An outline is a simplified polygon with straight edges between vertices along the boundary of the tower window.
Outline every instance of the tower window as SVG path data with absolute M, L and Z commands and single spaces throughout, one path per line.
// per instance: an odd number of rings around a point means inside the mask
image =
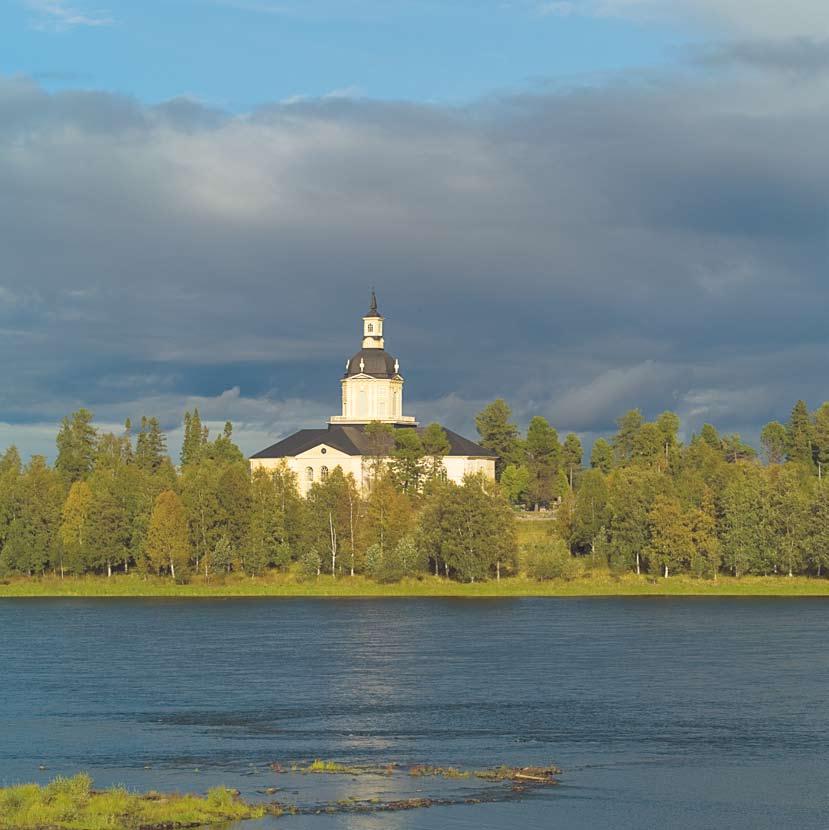
M 320 479 L 323 483 L 328 479 L 329 471 L 327 466 L 322 466 L 320 472 Z
M 306 481 L 310 483 L 314 481 L 314 471 L 312 467 L 307 467 L 305 473 L 306 471 Z
M 372 322 L 367 325 L 367 331 L 370 333 L 372 333 L 374 329 Z

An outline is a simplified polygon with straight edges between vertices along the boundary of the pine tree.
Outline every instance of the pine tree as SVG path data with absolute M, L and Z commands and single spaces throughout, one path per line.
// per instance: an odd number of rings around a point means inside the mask
M 613 465 L 613 450 L 610 444 L 604 438 L 599 438 L 594 442 L 590 460 L 591 468 L 600 470 L 603 474 L 609 474 Z
M 70 416 L 63 419 L 56 441 L 58 452 L 55 468 L 71 483 L 86 477 L 91 473 L 95 462 L 97 434 L 92 424 L 93 414 L 85 408 L 81 408 Z
M 481 439 L 481 445 L 495 452 L 497 456 L 495 463 L 496 479 L 499 480 L 504 469 L 511 463 L 521 463 L 519 437 L 518 428 L 511 421 L 512 414 L 510 408 L 504 400 L 499 398 L 488 405 L 476 416 L 476 427 Z
M 206 444 L 208 435 L 207 428 L 202 426 L 198 408 L 194 408 L 193 413 L 185 412 L 184 419 L 184 436 L 181 450 L 180 459 L 182 469 L 199 462 Z
M 804 401 L 799 400 L 793 408 L 787 428 L 787 459 L 792 462 L 813 465 L 814 431 L 809 412 Z
M 617 431 L 612 442 L 616 463 L 623 464 L 628 462 L 634 457 L 638 434 L 644 422 L 641 411 L 633 408 L 617 420 Z
M 161 430 L 159 420 L 154 417 L 150 418 L 142 417 L 140 431 L 137 438 L 135 457 L 137 465 L 147 472 L 154 473 L 158 472 L 164 464 L 166 457 L 166 437 Z
M 394 448 L 391 453 L 390 472 L 400 490 L 411 495 L 417 495 L 420 490 L 422 481 L 426 473 L 425 450 L 421 439 L 416 430 L 412 429 L 396 429 Z
M 782 424 L 777 421 L 773 421 L 766 424 L 762 429 L 760 435 L 761 443 L 763 447 L 767 462 L 770 464 L 782 464 L 786 456 L 788 438 L 786 429 Z
M 574 487 L 574 478 L 581 469 L 583 457 L 583 450 L 581 442 L 577 435 L 573 433 L 569 433 L 565 439 L 562 450 L 562 466 L 566 473 L 570 488 Z
M 537 509 L 543 505 L 549 505 L 557 494 L 556 481 L 560 463 L 560 448 L 556 431 L 542 416 L 536 416 L 530 421 L 525 444 L 527 460 L 527 467 L 530 473 L 529 498 Z

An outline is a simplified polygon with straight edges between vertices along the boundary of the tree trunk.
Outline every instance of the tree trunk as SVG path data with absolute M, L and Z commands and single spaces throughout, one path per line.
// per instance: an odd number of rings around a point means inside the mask
M 111 578 L 112 574 L 112 570 L 111 563 L 108 559 L 107 561 L 107 574 L 108 578 Z
M 636 557 L 636 574 L 639 575 L 641 574 L 640 565 L 640 556 L 638 551 L 637 550 Z
M 329 510 L 329 527 L 330 533 L 331 555 L 332 578 L 336 578 L 336 568 L 337 546 L 337 542 L 336 531 L 334 527 L 332 514 Z
M 349 519 L 350 523 L 351 558 L 350 576 L 354 578 L 355 572 L 355 538 L 353 514 L 353 498 L 349 497 L 349 501 L 350 515 Z
M 500 561 L 498 560 L 496 563 L 496 577 L 497 581 L 500 581 L 501 575 Z

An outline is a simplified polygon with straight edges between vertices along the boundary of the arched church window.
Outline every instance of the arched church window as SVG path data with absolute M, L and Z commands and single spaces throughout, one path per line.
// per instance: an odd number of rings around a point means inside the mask
M 374 330 L 373 324 L 371 323 L 370 322 L 367 326 L 367 331 L 371 334 Z
M 306 468 L 306 481 L 310 483 L 314 481 L 314 469 L 310 466 Z
M 329 471 L 328 466 L 322 466 L 320 470 L 320 479 L 323 483 L 328 479 Z

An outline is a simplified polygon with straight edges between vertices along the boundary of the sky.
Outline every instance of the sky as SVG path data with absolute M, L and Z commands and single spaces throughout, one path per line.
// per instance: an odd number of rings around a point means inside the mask
M 177 452 L 182 412 L 197 406 L 215 431 L 229 418 L 241 448 L 251 454 L 297 428 L 319 426 L 339 410 L 339 380 L 347 357 L 356 352 L 371 285 L 386 319 L 387 348 L 402 362 L 407 412 L 474 436 L 474 413 L 498 395 L 507 399 L 522 427 L 536 413 L 589 442 L 613 431 L 616 417 L 635 405 L 649 418 L 668 408 L 680 413 L 686 437 L 707 421 L 754 440 L 763 422 L 786 418 L 797 397 L 815 407 L 829 396 L 826 372 L 829 238 L 829 11 L 821 0 L 313 0 L 6 0 L 0 7 L 0 345 L 5 381 L 0 388 L 0 444 L 53 457 L 56 425 L 65 414 L 86 405 L 106 430 L 143 414 L 159 416 Z

